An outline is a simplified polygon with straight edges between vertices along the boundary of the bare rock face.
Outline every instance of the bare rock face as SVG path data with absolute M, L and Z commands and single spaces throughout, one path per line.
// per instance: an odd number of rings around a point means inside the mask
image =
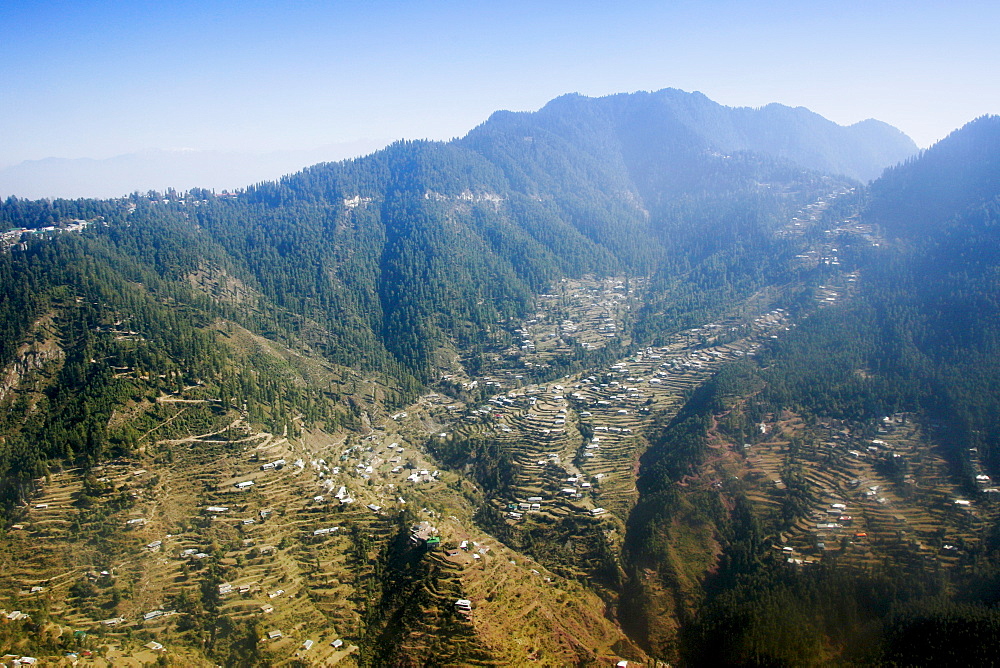
M 51 341 L 26 344 L 20 349 L 14 359 L 5 367 L 0 375 L 0 402 L 7 398 L 11 392 L 18 389 L 26 376 L 41 369 L 51 362 L 64 360 L 65 353 L 58 345 Z

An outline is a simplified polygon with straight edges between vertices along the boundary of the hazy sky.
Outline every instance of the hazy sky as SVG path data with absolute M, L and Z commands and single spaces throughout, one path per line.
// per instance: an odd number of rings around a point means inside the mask
M 842 1 L 837 2 L 728 0 L 611 2 L 529 0 L 508 2 L 375 0 L 197 1 L 5 0 L 0 3 L 0 166 L 52 156 L 102 158 L 146 148 L 185 148 L 248 151 L 307 148 L 365 138 L 446 138 L 462 136 L 496 109 L 533 110 L 562 93 L 577 92 L 592 96 L 669 87 L 699 91 L 729 106 L 759 106 L 772 101 L 809 108 L 843 125 L 872 117 L 892 123 L 925 147 L 978 115 L 1000 112 L 1000 2 Z

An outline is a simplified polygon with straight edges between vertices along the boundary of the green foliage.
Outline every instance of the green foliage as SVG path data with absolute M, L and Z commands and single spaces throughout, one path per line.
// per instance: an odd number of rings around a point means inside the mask
M 428 449 L 443 465 L 456 470 L 467 470 L 490 496 L 504 498 L 514 481 L 515 464 L 509 451 L 498 443 L 488 438 L 462 436 L 452 433 L 447 436 L 432 438 L 427 445 Z
M 886 620 L 882 630 L 882 640 L 876 660 L 885 665 L 915 665 L 946 664 L 958 662 L 973 665 L 987 665 L 995 661 L 995 642 L 1000 632 L 1000 610 L 980 605 L 958 604 L 942 600 L 905 606 Z
M 118 200 L 3 201 L 0 226 L 35 230 L 80 219 L 92 222 L 84 232 L 30 233 L 0 256 L 0 366 L 25 370 L 16 389 L 0 401 L 0 507 L 6 519 L 53 465 L 91 466 L 165 437 L 220 430 L 238 415 L 283 431 L 292 413 L 333 430 L 368 411 L 357 378 L 377 378 L 388 403 L 405 403 L 441 374 L 456 349 L 472 374 L 485 354 L 508 342 L 498 324 L 530 313 L 534 295 L 562 277 L 613 274 L 649 278 L 645 307 L 622 327 L 637 346 L 655 343 L 681 328 L 705 323 L 766 286 L 798 286 L 804 301 L 825 270 L 792 269 L 806 239 L 777 233 L 793 211 L 850 181 L 829 174 L 868 178 L 876 167 L 905 156 L 913 147 L 871 122 L 843 132 L 795 109 L 731 110 L 697 95 L 664 92 L 590 100 L 566 95 L 536 114 L 500 113 L 458 142 L 399 142 L 366 158 L 318 166 L 220 198 L 204 191 L 137 194 Z M 845 657 L 900 663 L 954 659 L 952 637 L 979 652 L 996 632 L 992 601 L 932 604 L 947 588 L 930 572 L 793 571 L 773 557 L 751 505 L 733 480 L 714 491 L 682 487 L 705 464 L 710 426 L 734 438 L 748 438 L 760 416 L 791 408 L 807 416 L 832 416 L 862 424 L 893 410 L 916 409 L 951 426 L 956 454 L 976 447 L 986 464 L 1000 471 L 1000 202 L 996 188 L 996 117 L 989 117 L 887 175 L 866 194 L 837 201 L 829 215 L 843 218 L 870 202 L 869 219 L 903 241 L 887 251 L 845 237 L 844 262 L 861 271 L 861 286 L 851 305 L 822 308 L 752 363 L 728 365 L 692 395 L 677 416 L 656 424 L 641 462 L 638 503 L 629 517 L 621 563 L 592 518 L 569 517 L 513 535 L 491 504 L 481 504 L 476 520 L 538 555 L 586 566 L 604 587 L 622 587 L 622 618 L 658 653 L 677 638 L 657 628 L 661 614 L 682 624 L 678 657 L 690 665 L 807 665 Z M 489 662 L 470 625 L 440 605 L 441 592 L 460 594 L 442 564 L 407 541 L 409 517 L 400 516 L 387 543 L 375 543 L 369 528 L 353 527 L 348 558 L 359 579 L 357 605 L 363 616 L 361 663 L 368 665 Z M 220 566 L 211 564 L 201 574 L 201 589 L 178 597 L 179 626 L 222 665 L 266 664 L 255 623 L 219 613 Z M 510 496 L 516 467 L 509 450 L 487 437 L 446 437 L 427 444 L 444 466 L 469 474 L 491 499 Z M 598 351 L 577 350 L 524 378 L 543 381 L 621 356 L 630 349 L 614 343 Z M 793 458 L 783 472 L 782 520 L 790 524 L 811 505 L 810 492 Z M 83 519 L 132 504 L 88 476 L 76 501 Z M 424 656 L 407 654 L 407 634 L 430 616 Z M 972 582 L 994 582 L 996 570 L 987 551 Z M 81 602 L 96 599 L 94 585 L 81 580 L 70 591 Z M 186 391 L 205 404 L 177 405 L 157 400 Z M 861 648 L 880 632 L 885 641 L 874 658 Z M 333 364 L 358 373 L 331 381 Z
M 872 184 L 871 203 L 866 216 L 883 226 L 894 236 L 909 238 L 936 234 L 957 214 L 992 200 L 997 196 L 997 183 L 1000 176 L 1000 116 L 984 116 L 970 122 L 929 149 L 886 171 L 882 177 Z

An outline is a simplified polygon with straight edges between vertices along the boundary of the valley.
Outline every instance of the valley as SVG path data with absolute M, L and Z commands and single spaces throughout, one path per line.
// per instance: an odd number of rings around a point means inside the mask
M 401 141 L 357 160 L 320 164 L 234 192 L 151 192 L 110 200 L 4 200 L 0 209 L 0 662 L 62 666 L 445 666 L 894 665 L 988 663 L 995 635 L 1000 565 L 996 476 L 1000 466 L 997 199 L 994 156 L 1000 148 L 997 118 L 980 118 L 926 152 L 884 123 L 838 126 L 802 108 L 724 108 L 701 95 L 668 90 L 600 98 L 565 95 L 536 112 L 498 112 L 464 137 L 447 142 Z
M 644 280 L 636 277 L 563 279 L 538 298 L 531 318 L 505 322 L 515 345 L 489 354 L 479 376 L 443 374 L 440 387 L 400 410 L 383 414 L 375 404 L 362 429 L 327 434 L 294 417 L 281 435 L 258 430 L 245 413 L 193 386 L 156 398 L 167 423 L 186 413 L 216 426 L 208 432 L 152 441 L 145 452 L 84 470 L 67 468 L 38 481 L 39 491 L 3 539 L 2 599 L 45 620 L 50 641 L 89 649 L 92 665 L 137 666 L 161 657 L 187 665 L 211 665 L 202 648 L 225 644 L 228 656 L 278 665 L 358 666 L 359 651 L 378 663 L 381 655 L 458 665 L 558 665 L 650 660 L 615 624 L 630 514 L 640 498 L 637 478 L 650 433 L 670 422 L 694 392 L 724 365 L 753 356 L 814 311 L 850 298 L 858 273 L 838 270 L 836 243 L 878 243 L 866 230 L 815 232 L 825 206 L 839 191 L 807 207 L 789 222 L 785 234 L 819 239 L 799 255 L 803 263 L 828 266 L 822 285 L 773 286 L 757 293 L 714 321 L 678 332 L 659 346 L 635 346 L 630 325 L 643 305 Z M 997 515 L 983 493 L 967 495 L 934 444 L 936 432 L 903 413 L 885 417 L 875 433 L 861 433 L 838 421 L 805 422 L 789 411 L 766 417 L 739 441 L 720 430 L 709 431 L 709 455 L 682 487 L 721 495 L 739 485 L 772 532 L 767 539 L 791 569 L 833 560 L 861 568 L 903 560 L 954 566 Z M 483 446 L 470 458 L 448 454 L 471 443 Z M 206 626 L 206 615 L 224 621 L 225 638 Z M 573 358 L 582 370 L 552 377 Z M 812 302 L 789 301 L 805 291 Z M 614 350 L 607 361 L 586 361 Z

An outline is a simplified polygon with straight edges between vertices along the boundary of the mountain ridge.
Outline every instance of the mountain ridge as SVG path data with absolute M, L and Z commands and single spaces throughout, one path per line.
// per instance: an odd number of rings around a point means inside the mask
M 756 150 L 792 160 L 801 166 L 829 173 L 840 174 L 863 181 L 872 180 L 880 174 L 882 169 L 902 161 L 916 153 L 918 147 L 903 132 L 881 121 L 868 119 L 846 126 L 841 126 L 804 107 L 791 107 L 777 103 L 771 103 L 762 107 L 727 107 L 716 103 L 700 92 L 689 92 L 668 88 L 653 92 L 621 93 L 598 98 L 590 98 L 574 93 L 555 98 L 536 112 L 516 112 L 523 114 L 553 114 L 570 105 L 593 104 L 609 107 L 623 102 L 632 106 L 645 106 L 672 115 L 675 120 L 690 129 L 698 128 L 708 140 L 717 144 L 714 148 L 725 151 Z M 780 139 L 790 144 L 797 143 L 811 147 L 807 150 L 789 151 L 789 147 L 773 144 Z M 837 156 L 844 147 L 836 145 L 846 141 L 852 145 L 844 151 L 855 156 L 851 161 Z M 769 126 L 787 129 L 787 135 L 771 130 L 768 138 Z M 809 136 L 822 138 L 821 142 L 810 144 Z

